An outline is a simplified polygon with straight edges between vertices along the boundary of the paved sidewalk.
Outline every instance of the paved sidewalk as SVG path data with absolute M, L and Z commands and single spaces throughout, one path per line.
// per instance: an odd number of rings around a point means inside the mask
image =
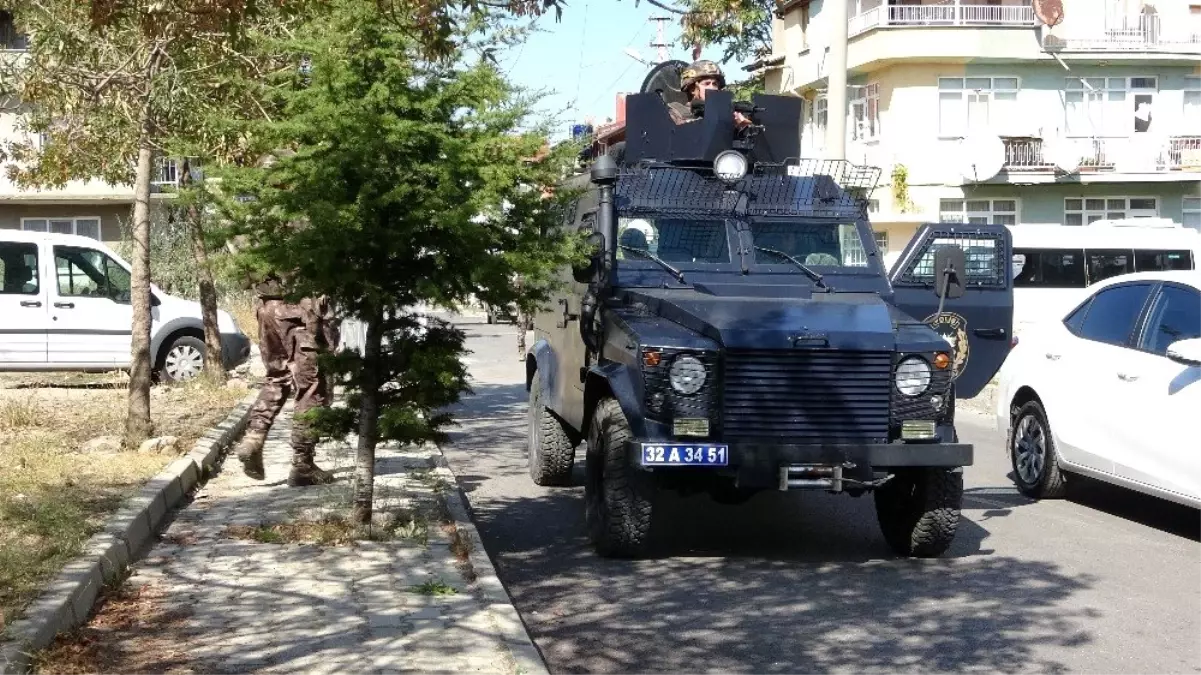
M 352 450 L 346 445 L 319 448 L 317 462 L 339 476 L 332 486 L 289 488 L 284 482 L 288 471 L 291 406 L 278 418 L 265 447 L 266 482 L 245 478 L 236 457 L 228 456 L 222 468 L 183 510 L 125 583 L 149 590 L 175 628 L 156 631 L 152 624 L 141 629 L 156 632 L 152 648 L 180 656 L 172 661 L 193 672 L 474 672 L 515 673 L 518 669 L 478 588 L 467 580 L 474 577 L 469 563 L 460 563 L 451 547 L 451 538 L 436 521 L 429 523 L 427 544 L 422 544 L 420 528 L 408 530 L 404 539 L 333 546 L 269 543 L 232 537 L 228 526 L 250 526 L 319 517 L 323 509 L 348 504 Z M 396 450 L 380 447 L 377 460 L 376 507 L 378 513 L 437 511 L 442 500 L 435 491 L 435 449 Z M 115 635 L 117 651 L 146 649 L 137 636 Z

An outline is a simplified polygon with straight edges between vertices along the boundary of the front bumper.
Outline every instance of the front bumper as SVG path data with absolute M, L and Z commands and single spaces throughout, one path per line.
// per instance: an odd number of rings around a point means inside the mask
M 233 370 L 247 361 L 251 352 L 251 342 L 249 336 L 242 333 L 222 333 L 220 337 L 221 341 L 223 366 L 227 370 Z
M 974 445 L 959 443 L 897 443 L 875 444 L 813 445 L 742 442 L 724 443 L 720 440 L 666 441 L 640 439 L 626 443 L 626 451 L 632 465 L 648 470 L 697 471 L 734 476 L 738 485 L 749 487 L 778 487 L 782 470 L 787 473 L 787 467 L 839 467 L 838 474 L 857 481 L 864 482 L 874 480 L 876 472 L 885 472 L 897 468 L 922 467 L 961 467 L 973 465 Z M 729 454 L 728 464 L 721 466 L 644 466 L 642 462 L 643 442 L 666 446 L 727 446 Z

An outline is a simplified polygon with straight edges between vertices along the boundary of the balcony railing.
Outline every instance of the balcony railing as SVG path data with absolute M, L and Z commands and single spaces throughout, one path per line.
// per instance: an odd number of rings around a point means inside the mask
M 897 5 L 876 7 L 851 18 L 848 27 L 851 36 L 881 27 L 968 26 L 973 27 L 1030 27 L 1036 25 L 1032 7 L 1025 5 L 999 6 L 963 4 L 959 5 Z
M 1120 160 L 1133 149 L 1137 155 L 1138 174 L 1149 170 L 1154 172 L 1179 171 L 1201 172 L 1201 135 L 1191 136 L 1174 136 L 1158 147 L 1150 146 L 1141 139 L 1131 137 L 1119 138 L 1084 138 L 1070 139 L 1080 152 L 1079 170 L 1086 173 L 1107 172 L 1121 172 L 1126 165 Z M 1053 172 L 1056 166 L 1044 153 L 1044 142 L 1041 138 L 1025 137 L 1007 137 L 1003 139 L 1005 151 L 1004 169 L 1010 172 Z
M 1186 53 L 1201 53 L 1201 32 L 1194 29 L 1191 24 L 1165 26 L 1159 15 L 1145 15 L 1114 23 L 1093 34 L 1070 34 L 1061 39 L 1048 38 L 1044 46 L 1049 51 L 1103 51 L 1107 52 L 1122 51 Z

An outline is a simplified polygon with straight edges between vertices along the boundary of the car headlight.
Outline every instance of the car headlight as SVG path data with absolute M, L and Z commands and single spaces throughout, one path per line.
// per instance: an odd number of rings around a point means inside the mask
M 895 379 L 896 388 L 901 393 L 907 396 L 917 396 L 923 393 L 928 389 L 931 379 L 931 369 L 924 359 L 917 357 L 909 357 L 901 361 L 896 370 Z
M 700 390 L 705 383 L 707 375 L 704 365 L 695 357 L 684 355 L 674 359 L 669 371 L 669 380 L 672 387 L 676 392 L 686 395 L 694 394 Z
M 741 179 L 746 175 L 748 168 L 747 158 L 739 152 L 732 150 L 727 150 L 718 154 L 714 161 L 714 172 L 719 179 L 728 182 L 735 182 Z

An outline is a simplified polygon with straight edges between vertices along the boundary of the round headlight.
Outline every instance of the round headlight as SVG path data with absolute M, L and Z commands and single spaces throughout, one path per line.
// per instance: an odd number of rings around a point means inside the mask
M 700 390 L 706 381 L 706 372 L 703 364 L 694 357 L 685 355 L 677 358 L 673 361 L 669 371 L 669 381 L 674 390 L 681 394 L 688 395 L 694 394 Z
M 714 161 L 714 172 L 718 178 L 724 181 L 731 182 L 739 180 L 745 176 L 747 172 L 748 165 L 746 157 L 737 151 L 727 150 L 718 154 Z
M 928 389 L 931 379 L 931 371 L 929 366 L 923 359 L 916 357 L 910 357 L 903 360 L 897 367 L 895 378 L 896 389 L 903 394 L 909 396 L 918 396 Z

